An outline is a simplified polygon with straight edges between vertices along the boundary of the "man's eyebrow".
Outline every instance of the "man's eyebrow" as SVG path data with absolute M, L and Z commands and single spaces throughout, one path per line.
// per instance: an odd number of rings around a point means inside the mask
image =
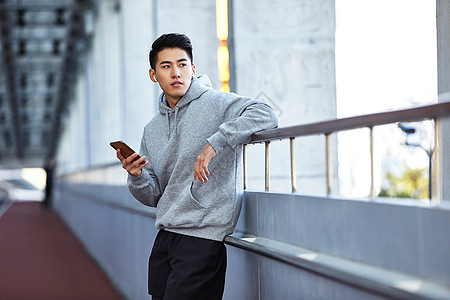
M 169 64 L 173 62 L 170 61 L 162 61 L 161 60 L 160 65 L 165 64 Z M 176 61 L 178 62 L 187 61 L 187 59 L 186 58 L 182 58 L 178 60 Z

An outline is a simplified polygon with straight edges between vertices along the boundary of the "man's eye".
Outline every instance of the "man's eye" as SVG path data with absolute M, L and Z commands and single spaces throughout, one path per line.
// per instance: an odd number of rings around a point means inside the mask
M 169 68 L 169 65 L 163 65 L 162 68 L 164 69 Z
M 181 63 L 180 66 L 183 67 L 187 66 L 187 64 L 185 63 Z

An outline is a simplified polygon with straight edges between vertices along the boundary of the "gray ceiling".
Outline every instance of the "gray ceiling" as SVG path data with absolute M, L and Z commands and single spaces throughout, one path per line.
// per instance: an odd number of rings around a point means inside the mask
M 45 160 L 55 155 L 61 130 L 62 119 L 67 113 L 69 103 L 73 95 L 76 76 L 83 56 L 90 44 L 90 29 L 93 25 L 94 11 L 93 0 L 59 0 L 54 1 L 42 0 L 0 0 L 0 162 L 0 168 L 42 166 Z

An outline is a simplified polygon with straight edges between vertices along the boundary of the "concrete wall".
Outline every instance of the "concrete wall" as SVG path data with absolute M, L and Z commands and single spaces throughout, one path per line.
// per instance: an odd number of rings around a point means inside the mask
M 59 186 L 55 191 L 54 207 L 73 232 L 83 244 L 86 249 L 102 268 L 113 284 L 126 300 L 150 299 L 147 294 L 148 260 L 156 231 L 153 218 L 139 213 L 139 204 L 132 200 L 130 195 L 126 188 L 122 187 L 118 189 L 110 186 L 91 186 L 76 190 Z M 107 205 L 103 202 L 107 197 L 111 203 L 118 202 L 135 205 L 136 210 L 132 212 L 124 208 L 120 209 L 115 206 Z M 82 190 L 85 194 L 79 194 Z
M 439 102 L 450 101 L 450 38 L 449 40 L 450 32 L 450 1 L 446 0 L 437 0 L 436 8 L 437 12 L 437 17 L 438 69 L 438 92 L 440 96 Z M 444 183 L 450 182 L 450 161 L 450 120 L 447 119 L 442 122 L 441 150 L 442 164 L 441 168 L 443 185 L 442 190 L 442 195 L 441 199 L 445 201 L 450 201 L 450 186 Z
M 236 230 L 291 245 L 296 245 L 320 253 L 324 253 L 366 265 L 376 266 L 380 268 L 412 275 L 445 285 L 450 285 L 450 241 L 447 237 L 450 233 L 450 206 L 446 204 L 439 207 L 429 204 L 419 204 L 413 200 L 400 199 L 366 200 L 314 197 L 302 195 L 252 192 L 246 194 L 245 203 Z

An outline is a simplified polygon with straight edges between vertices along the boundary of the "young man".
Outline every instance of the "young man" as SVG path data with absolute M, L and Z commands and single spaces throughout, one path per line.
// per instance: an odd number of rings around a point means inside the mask
M 117 156 L 128 173 L 128 187 L 133 196 L 145 205 L 156 207 L 156 227 L 160 230 L 155 240 L 149 262 L 149 293 L 155 299 L 221 299 L 224 287 L 226 264 L 226 251 L 223 241 L 224 237 L 233 232 L 240 212 L 242 195 L 242 145 L 255 132 L 276 127 L 279 119 L 273 110 L 264 103 L 230 93 L 213 90 L 209 79 L 206 75 L 195 77 L 191 41 L 184 34 L 164 34 L 153 43 L 149 56 L 151 68 L 149 74 L 152 82 L 158 82 L 163 92 L 159 100 L 159 113 L 145 126 L 140 149 L 141 158 L 133 163 L 136 154 L 126 159 L 117 150 Z

